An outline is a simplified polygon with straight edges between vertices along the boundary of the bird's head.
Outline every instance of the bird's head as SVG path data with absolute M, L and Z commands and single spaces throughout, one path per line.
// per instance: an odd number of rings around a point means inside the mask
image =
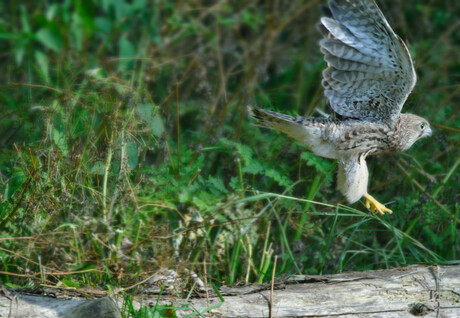
M 399 129 L 401 129 L 402 139 L 404 151 L 408 149 L 418 140 L 422 138 L 427 137 L 432 135 L 432 131 L 429 124 L 427 120 L 423 118 L 416 115 L 405 113 L 400 115 Z

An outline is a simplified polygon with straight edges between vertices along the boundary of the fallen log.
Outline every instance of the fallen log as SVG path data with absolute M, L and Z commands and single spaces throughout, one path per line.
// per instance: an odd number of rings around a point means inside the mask
M 186 301 L 169 295 L 161 295 L 160 304 L 168 304 L 177 309 L 175 311 L 178 317 L 200 311 L 204 316 L 223 317 L 374 317 L 460 317 L 460 265 L 444 266 L 411 266 L 404 268 L 359 272 L 349 272 L 332 275 L 294 275 L 277 282 L 273 295 L 273 303 L 270 307 L 270 290 L 263 286 L 229 287 L 222 287 L 219 291 L 225 301 L 215 296 L 204 298 L 190 298 Z M 106 298 L 94 301 L 53 299 L 28 295 L 14 294 L 14 296 L 0 296 L 0 317 L 77 317 L 101 317 L 102 312 L 108 317 L 120 317 L 115 302 L 121 307 L 122 299 L 110 300 Z M 134 298 L 134 307 L 146 306 L 150 302 L 156 304 L 157 295 L 148 297 Z M 70 308 L 64 310 L 66 302 Z

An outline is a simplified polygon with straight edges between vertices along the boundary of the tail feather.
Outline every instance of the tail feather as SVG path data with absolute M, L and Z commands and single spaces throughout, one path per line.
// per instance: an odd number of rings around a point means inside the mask
M 296 117 L 272 111 L 258 108 L 248 107 L 248 111 L 251 117 L 259 121 L 254 124 L 260 127 L 272 129 L 282 132 L 299 141 L 310 146 L 312 145 L 312 138 L 317 139 L 318 128 L 310 125 L 309 118 L 298 116 Z
M 277 130 L 289 134 L 295 128 L 299 126 L 299 124 L 296 120 L 296 117 L 279 113 L 272 111 L 248 106 L 248 112 L 250 116 L 259 121 L 253 124 L 260 127 L 262 127 Z
M 260 127 L 268 128 L 280 131 L 308 146 L 316 154 L 325 158 L 338 159 L 335 149 L 335 146 L 331 143 L 323 139 L 322 134 L 322 129 L 326 130 L 328 126 L 335 125 L 335 120 L 327 118 L 305 117 L 298 116 L 296 117 L 283 114 L 268 110 L 256 108 L 248 107 L 248 112 L 252 118 L 253 118 L 259 121 L 254 124 Z

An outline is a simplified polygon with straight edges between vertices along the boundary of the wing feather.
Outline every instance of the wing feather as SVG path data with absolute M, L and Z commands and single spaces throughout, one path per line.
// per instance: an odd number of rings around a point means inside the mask
M 415 85 L 416 79 L 415 72 L 409 52 L 405 44 L 394 32 L 379 9 L 374 0 L 329 0 L 329 6 L 332 13 L 332 18 L 322 18 L 321 22 L 327 31 L 326 37 L 320 41 L 321 50 L 328 67 L 324 70 L 322 83 L 325 89 L 325 95 L 334 111 L 343 116 L 373 121 L 394 123 L 397 118 L 405 101 Z

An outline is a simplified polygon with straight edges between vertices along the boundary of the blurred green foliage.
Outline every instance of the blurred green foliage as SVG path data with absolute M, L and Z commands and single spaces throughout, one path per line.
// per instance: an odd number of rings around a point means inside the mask
M 246 113 L 246 105 L 268 106 L 289 114 L 314 115 L 316 107 L 329 113 L 322 95 L 321 72 L 325 65 L 319 51 L 316 27 L 326 2 L 293 0 L 288 2 L 262 1 L 66 0 L 57 2 L 0 3 L 1 90 L 0 95 L 0 211 L 1 269 L 0 282 L 11 284 L 26 281 L 13 275 L 27 273 L 29 285 L 37 281 L 48 284 L 81 285 L 129 284 L 163 267 L 192 270 L 203 275 L 205 266 L 210 280 L 216 283 L 269 280 L 275 254 L 279 257 L 278 273 L 328 273 L 400 266 L 412 263 L 439 263 L 457 260 L 459 253 L 459 93 L 460 9 L 457 1 L 379 1 L 380 7 L 397 33 L 407 42 L 420 80 L 403 110 L 428 118 L 435 130 L 433 139 L 425 139 L 403 154 L 370 159 L 370 191 L 394 210 L 394 215 L 381 217 L 369 214 L 361 202 L 349 207 L 339 204 L 343 199 L 335 189 L 335 163 L 310 154 L 303 146 L 285 136 L 251 126 Z M 72 275 L 61 273 L 83 269 L 87 272 Z

